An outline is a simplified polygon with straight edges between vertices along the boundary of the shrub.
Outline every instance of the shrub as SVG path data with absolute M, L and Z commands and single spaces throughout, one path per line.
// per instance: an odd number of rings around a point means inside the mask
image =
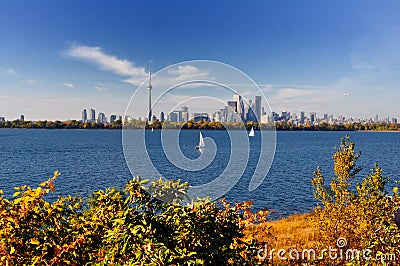
M 394 254 L 400 259 L 398 245 L 400 238 L 400 234 L 394 222 L 394 216 L 400 205 L 400 199 L 396 187 L 391 196 L 384 190 L 390 178 L 382 176 L 382 170 L 377 163 L 371 173 L 352 189 L 354 179 L 361 169 L 355 165 L 361 153 L 355 151 L 355 144 L 346 137 L 333 155 L 334 165 L 334 176 L 327 186 L 320 169 L 315 172 L 312 181 L 315 191 L 314 196 L 320 203 L 316 209 L 313 221 L 321 234 L 321 248 L 337 248 L 337 239 L 344 238 L 347 242 L 344 247 L 345 251 L 352 249 L 360 251 L 370 249 L 369 260 L 364 260 L 363 256 L 350 260 L 353 264 L 368 265 L 380 264 L 382 261 L 375 260 L 381 253 Z M 341 257 L 335 263 L 344 262 Z M 333 263 L 327 259 L 326 264 Z
M 257 261 L 258 243 L 251 237 L 244 237 L 244 230 L 247 224 L 265 221 L 268 212 L 251 213 L 251 202 L 245 202 L 232 205 L 223 200 L 219 204 L 202 198 L 187 205 L 169 204 L 147 193 L 144 186 L 148 181 L 136 178 L 128 182 L 124 190 L 112 188 L 95 192 L 86 199 L 70 197 L 60 197 L 54 202 L 46 201 L 45 195 L 54 191 L 53 181 L 60 175 L 56 171 L 53 177 L 35 189 L 25 186 L 17 188 L 12 201 L 0 196 L 0 260 L 2 265 L 169 265 L 259 265 L 264 262 Z M 184 198 L 189 184 L 176 181 L 156 181 L 150 187 L 153 194 L 161 198 L 175 196 L 175 204 Z

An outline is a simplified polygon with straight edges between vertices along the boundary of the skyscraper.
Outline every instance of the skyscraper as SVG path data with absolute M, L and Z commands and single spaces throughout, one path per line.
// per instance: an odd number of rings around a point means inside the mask
M 25 116 L 23 115 L 20 116 L 20 121 L 24 121 L 25 120 Z
M 110 116 L 110 123 L 112 123 L 117 120 L 117 118 L 115 114 L 114 114 Z
M 104 113 L 100 112 L 99 111 L 98 118 L 97 122 L 100 123 L 105 124 L 107 123 L 107 119 Z
M 244 103 L 242 99 L 241 95 L 237 94 L 235 95 L 234 96 L 234 101 L 236 101 L 237 105 L 237 112 L 242 120 L 244 121 Z
M 82 112 L 82 122 L 87 122 L 87 112 L 85 108 Z
M 164 122 L 165 118 L 164 112 L 161 112 L 160 115 L 160 121 L 163 122 Z
M 261 115 L 261 96 L 255 96 L 254 111 L 257 121 L 259 121 L 260 123 Z
M 235 101 L 228 101 L 228 103 L 227 103 L 229 107 L 230 107 L 229 112 L 233 112 L 236 113 L 237 111 L 237 102 Z
M 305 112 L 303 111 L 301 111 L 300 118 L 300 124 L 304 124 L 305 120 Z
M 181 113 L 182 121 L 179 122 L 188 122 L 189 120 L 189 113 L 188 108 L 187 106 L 183 106 L 182 108 L 181 106 Z
M 151 80 L 151 68 L 149 68 L 149 76 L 148 93 L 148 120 L 149 122 L 152 121 L 152 104 L 151 93 L 152 89 Z
M 311 112 L 310 115 L 310 120 L 311 124 L 314 124 L 316 122 L 317 118 L 316 113 L 315 112 Z
M 90 109 L 90 121 L 88 122 L 95 122 L 96 120 L 95 110 L 94 109 Z

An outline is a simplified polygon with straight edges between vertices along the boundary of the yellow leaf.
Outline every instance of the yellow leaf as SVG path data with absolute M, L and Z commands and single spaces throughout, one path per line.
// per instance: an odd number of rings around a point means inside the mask
M 13 254 L 15 252 L 15 248 L 13 247 L 11 247 L 10 252 L 10 254 Z
M 16 197 L 20 195 L 20 192 L 18 191 L 14 193 L 13 196 L 14 197 Z
M 34 245 L 39 245 L 40 243 L 36 238 L 34 239 L 33 239 L 29 242 Z

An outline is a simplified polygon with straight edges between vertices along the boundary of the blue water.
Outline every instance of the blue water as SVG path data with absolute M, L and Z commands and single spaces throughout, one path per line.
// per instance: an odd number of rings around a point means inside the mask
M 112 186 L 122 188 L 132 176 L 125 161 L 122 145 L 122 132 L 114 130 L 41 130 L 1 129 L 0 134 L 0 187 L 8 198 L 12 196 L 13 187 L 25 184 L 35 186 L 50 177 L 55 170 L 59 170 L 61 175 L 56 182 L 56 194 L 61 195 L 71 194 L 84 196 L 94 191 Z M 247 167 L 241 179 L 224 197 L 231 201 L 253 200 L 256 209 L 266 208 L 275 211 L 278 215 L 286 216 L 293 213 L 302 213 L 310 210 L 317 204 L 313 198 L 313 189 L 310 181 L 317 166 L 321 166 L 327 178 L 332 177 L 332 155 L 341 138 L 348 134 L 352 141 L 356 141 L 356 149 L 363 151 L 358 164 L 365 168 L 359 175 L 359 179 L 367 174 L 377 161 L 383 169 L 383 175 L 392 176 L 392 180 L 400 180 L 399 158 L 400 152 L 400 134 L 395 132 L 277 132 L 277 143 L 275 157 L 270 170 L 264 181 L 255 191 L 249 192 L 248 185 L 258 161 L 257 146 L 260 140 L 257 136 L 250 141 L 251 153 Z M 184 171 L 168 161 L 160 146 L 159 131 L 155 130 L 152 135 L 146 134 L 147 151 L 157 169 L 166 178 L 180 178 L 194 185 L 206 183 L 212 180 L 222 173 L 229 161 L 231 147 L 229 137 L 225 131 L 202 131 L 204 136 L 214 140 L 218 148 L 213 162 L 201 172 Z M 179 142 L 183 154 L 190 159 L 195 159 L 199 156 L 198 151 L 192 148 L 198 143 L 198 131 L 185 130 L 180 133 Z M 388 190 L 395 182 L 391 181 Z

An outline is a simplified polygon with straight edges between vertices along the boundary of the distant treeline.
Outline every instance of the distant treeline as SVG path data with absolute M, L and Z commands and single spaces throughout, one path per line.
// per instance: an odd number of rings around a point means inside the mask
M 195 122 L 191 121 L 184 123 L 164 121 L 154 121 L 150 124 L 148 124 L 144 121 L 134 120 L 125 124 L 123 128 L 134 129 L 141 129 L 145 128 L 149 129 L 153 128 L 158 129 L 164 128 L 169 129 L 174 129 L 211 130 L 244 129 L 250 130 L 253 126 L 255 130 L 260 130 L 260 125 L 255 122 L 240 123 L 238 122 L 225 123 L 217 122 Z M 287 122 L 276 122 L 275 125 L 276 130 L 281 131 L 400 131 L 400 124 L 394 123 L 375 123 L 363 124 L 359 123 L 345 124 L 335 124 L 321 123 L 317 125 L 310 124 L 298 125 Z M 13 120 L 15 121 L 0 122 L 0 128 L 26 128 L 49 129 L 121 129 L 123 126 L 121 121 L 117 120 L 110 124 L 110 123 L 105 124 L 94 122 L 82 122 L 77 120 L 65 121 L 29 121 Z M 272 125 L 261 124 L 262 129 L 272 128 Z
M 39 121 L 29 121 L 15 120 L 13 121 L 0 122 L 0 128 L 19 128 L 50 129 L 121 129 L 122 125 L 121 121 L 115 121 L 111 124 L 105 124 L 94 122 L 82 122 L 77 120 L 65 121 L 45 121 L 47 120 Z
M 285 131 L 400 131 L 400 124 L 394 123 L 372 123 L 364 124 L 360 123 L 342 124 L 335 124 L 321 123 L 317 125 L 308 124 L 300 125 L 295 125 L 291 123 L 283 122 L 275 122 L 276 130 Z

